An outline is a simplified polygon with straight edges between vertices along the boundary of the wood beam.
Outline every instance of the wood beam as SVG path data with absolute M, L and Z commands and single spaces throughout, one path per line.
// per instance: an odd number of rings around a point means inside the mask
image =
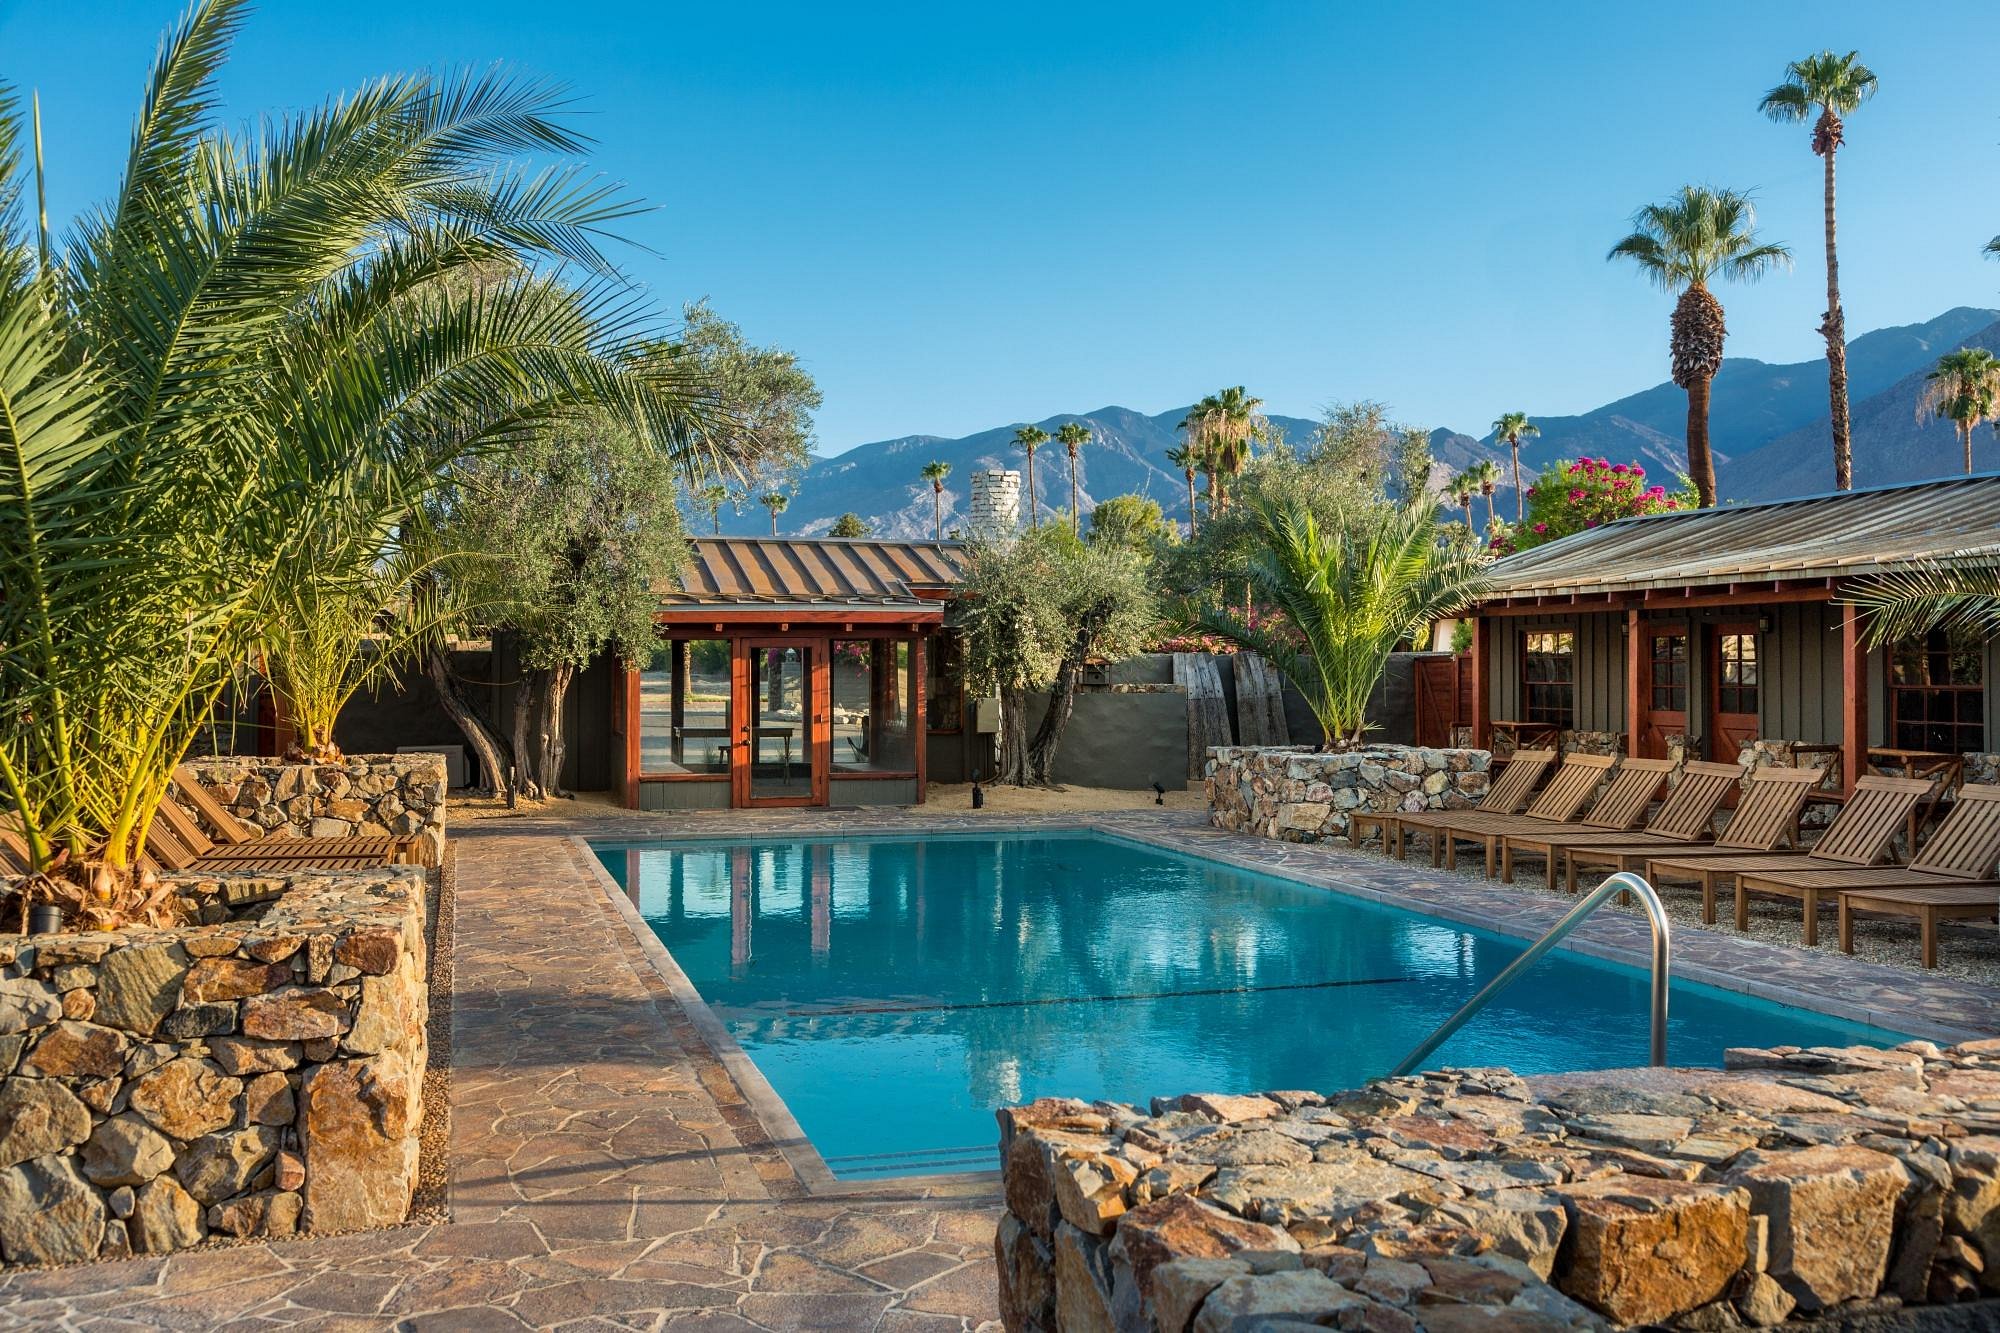
M 1842 738 L 1842 774 L 1844 791 L 1851 794 L 1859 780 L 1865 774 L 1868 746 L 1868 708 L 1869 686 L 1867 678 L 1868 655 L 1863 632 L 1862 607 L 1845 603 L 1841 609 L 1841 657 L 1843 665 Z
M 1641 613 L 1636 606 L 1626 610 L 1624 636 L 1626 676 L 1626 728 L 1629 758 L 1642 758 L 1642 735 L 1645 729 L 1648 701 L 1644 693 L 1643 652 Z
M 1471 721 L 1472 743 L 1474 748 L 1490 749 L 1489 725 L 1490 719 L 1490 703 L 1488 699 L 1488 671 L 1487 662 L 1490 634 L 1487 618 L 1482 615 L 1473 617 L 1473 640 L 1471 652 Z
M 1681 595 L 1672 589 L 1649 601 L 1642 597 L 1627 597 L 1592 606 L 1593 610 L 1622 611 L 1641 606 L 1670 607 L 1676 610 L 1709 607 L 1751 607 L 1765 605 L 1830 602 L 1836 597 L 1833 590 L 1816 584 L 1812 586 L 1783 588 L 1770 591 Z M 1563 612 L 1582 613 L 1583 608 L 1536 599 L 1517 602 L 1499 602 L 1482 605 L 1477 612 L 1484 616 L 1527 616 Z

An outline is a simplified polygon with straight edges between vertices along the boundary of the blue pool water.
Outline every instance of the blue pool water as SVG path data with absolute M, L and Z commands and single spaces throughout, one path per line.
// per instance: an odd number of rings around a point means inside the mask
M 731 844 L 595 844 L 597 853 L 730 1033 L 771 1083 L 834 1172 L 845 1177 L 994 1167 L 995 1107 L 1049 1094 L 1134 1101 L 1189 1091 L 1348 1087 L 1384 1072 L 1522 950 L 1525 942 L 1275 878 L 1094 834 L 862 837 Z M 1647 979 L 1644 972 L 1557 951 L 1436 1053 L 1436 1065 L 1504 1064 L 1525 1073 L 1645 1064 Z M 1900 1042 L 1899 1035 L 1690 983 L 1674 985 L 1670 1053 L 1676 1064 L 1716 1064 L 1728 1045 Z

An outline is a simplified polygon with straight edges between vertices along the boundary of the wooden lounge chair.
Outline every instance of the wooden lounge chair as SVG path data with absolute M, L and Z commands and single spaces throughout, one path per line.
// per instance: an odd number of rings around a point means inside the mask
M 1842 952 L 1853 953 L 1853 917 L 1861 913 L 1914 917 L 1919 923 L 1923 966 L 1928 969 L 1937 967 L 1937 940 L 1939 919 L 1994 919 L 2000 911 L 2000 885 L 1941 883 L 1936 884 L 1841 890 L 1838 899 L 1838 940 Z
M 1519 828 L 1522 820 L 1543 820 L 1559 825 L 1575 819 L 1616 760 L 1608 755 L 1569 755 L 1524 814 L 1516 816 L 1473 810 L 1435 812 L 1408 816 L 1397 825 L 1397 854 L 1403 856 L 1405 839 L 1410 832 L 1421 831 L 1431 834 L 1431 862 L 1455 869 L 1457 841 L 1461 840 L 1484 842 L 1486 872 L 1489 878 L 1496 873 L 1499 838 Z
M 18 817 L 12 814 L 0 818 L 0 875 L 25 876 L 31 872 L 33 861 L 28 844 L 22 833 Z
M 2000 883 L 1994 880 L 1996 863 L 2000 863 L 2000 785 L 1968 785 L 1961 787 L 1948 815 L 1926 842 L 1921 853 L 1905 867 L 1856 867 L 1750 871 L 1737 875 L 1735 892 L 1737 929 L 1747 930 L 1748 898 L 1752 894 L 1799 899 L 1804 907 L 1804 943 L 1817 944 L 1817 912 L 1822 896 L 1860 890 L 1878 900 L 1895 890 L 1977 886 L 1989 894 L 1989 901 L 2000 902 Z M 1929 942 L 1930 966 L 1934 966 L 1935 946 L 1934 936 Z
M 224 841 L 212 840 L 200 823 L 171 798 L 161 802 L 147 834 L 147 850 L 163 869 L 201 871 L 280 871 L 364 868 L 409 862 L 416 840 L 387 834 L 325 839 L 299 838 L 260 838 L 246 830 L 236 818 L 184 768 L 174 774 L 174 785 Z
M 1661 786 L 1676 766 L 1670 759 L 1625 759 L 1613 783 L 1576 827 L 1521 828 L 1518 823 L 1501 837 L 1500 872 L 1502 881 L 1511 884 L 1516 853 L 1543 856 L 1546 888 L 1555 889 L 1558 848 L 1572 841 L 1588 842 L 1632 837 Z M 1711 828 L 1716 808 L 1741 775 L 1741 768 L 1729 768 L 1726 775 L 1707 771 L 1723 768 L 1719 765 L 1691 763 L 1685 766 L 1688 773 L 1649 829 L 1663 835 L 1667 829 L 1687 828 L 1687 836 L 1674 838 L 1675 843 L 1693 841 L 1698 831 Z
M 1648 857 L 1644 874 L 1655 886 L 1667 879 L 1697 880 L 1703 892 L 1703 923 L 1714 925 L 1716 886 L 1746 872 L 1809 868 L 1851 868 L 1872 866 L 1886 859 L 1908 813 L 1933 785 L 1930 781 L 1864 775 L 1835 818 L 1808 852 L 1704 855 L 1692 850 Z
M 1485 796 L 1475 808 L 1480 811 L 1505 814 L 1517 813 L 1527 805 L 1534 787 L 1556 758 L 1553 749 L 1517 753 L 1490 782 Z M 1358 847 L 1367 828 L 1379 829 L 1385 853 L 1394 846 L 1400 859 L 1400 825 L 1409 815 L 1433 812 L 1385 811 L 1356 811 L 1349 814 L 1350 845 Z
M 1799 814 L 1821 775 L 1818 770 L 1768 766 L 1754 770 L 1748 775 L 1746 792 L 1713 844 L 1698 846 L 1664 844 L 1657 838 L 1571 844 L 1561 849 L 1568 891 L 1577 891 L 1579 869 L 1599 866 L 1607 872 L 1644 870 L 1647 861 L 1670 853 L 1678 857 L 1767 853 L 1795 837 Z

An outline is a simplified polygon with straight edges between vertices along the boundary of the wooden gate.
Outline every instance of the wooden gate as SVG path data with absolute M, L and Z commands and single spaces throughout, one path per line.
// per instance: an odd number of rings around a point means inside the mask
M 1420 656 L 1414 660 L 1415 728 L 1415 744 L 1428 747 L 1449 747 L 1459 711 L 1459 664 L 1455 658 L 1447 656 Z

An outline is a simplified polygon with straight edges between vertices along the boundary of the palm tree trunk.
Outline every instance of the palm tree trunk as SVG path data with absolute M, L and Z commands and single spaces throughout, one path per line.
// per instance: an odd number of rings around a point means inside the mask
M 1080 535 L 1079 498 L 1077 474 L 1077 451 L 1072 445 L 1069 449 L 1069 471 L 1073 535 Z
M 1029 501 L 1028 528 L 1033 529 L 1036 525 L 1038 511 L 1035 464 L 1033 451 L 1027 451 L 1027 474 Z
M 1517 502 L 1517 524 L 1524 521 L 1524 494 L 1522 489 L 1519 453 L 1520 447 L 1518 437 L 1510 437 L 1509 441 L 1512 458 L 1512 473 Z
M 1485 497 L 1488 503 L 1488 528 L 1489 534 L 1496 524 L 1495 495 L 1489 491 Z
M 778 511 L 774 505 L 769 508 L 772 535 L 775 537 L 778 535 Z
M 943 541 L 942 516 L 942 487 L 934 484 L 934 501 L 935 535 L 937 540 Z
M 1961 424 L 1961 430 L 1963 449 L 1964 470 L 1966 475 L 1971 475 L 1974 469 L 1972 437 L 1974 430 L 1974 423 L 1968 421 Z
M 1701 508 L 1713 507 L 1716 502 L 1716 482 L 1709 437 L 1709 414 L 1712 380 L 1706 377 L 1693 380 L 1688 386 L 1687 451 L 1690 478 L 1694 482 Z
M 1849 490 L 1852 486 L 1852 452 L 1844 329 L 1844 312 L 1839 295 L 1835 201 L 1835 151 L 1830 148 L 1824 155 L 1824 223 L 1827 278 L 1827 308 L 1819 331 L 1825 337 L 1829 370 L 1830 413 L 1836 490 Z
M 1190 517 L 1189 526 L 1189 534 L 1191 539 L 1195 534 L 1197 529 L 1197 519 L 1196 515 L 1197 495 L 1195 480 L 1195 472 L 1191 469 L 1185 471 L 1185 476 L 1188 492 Z

